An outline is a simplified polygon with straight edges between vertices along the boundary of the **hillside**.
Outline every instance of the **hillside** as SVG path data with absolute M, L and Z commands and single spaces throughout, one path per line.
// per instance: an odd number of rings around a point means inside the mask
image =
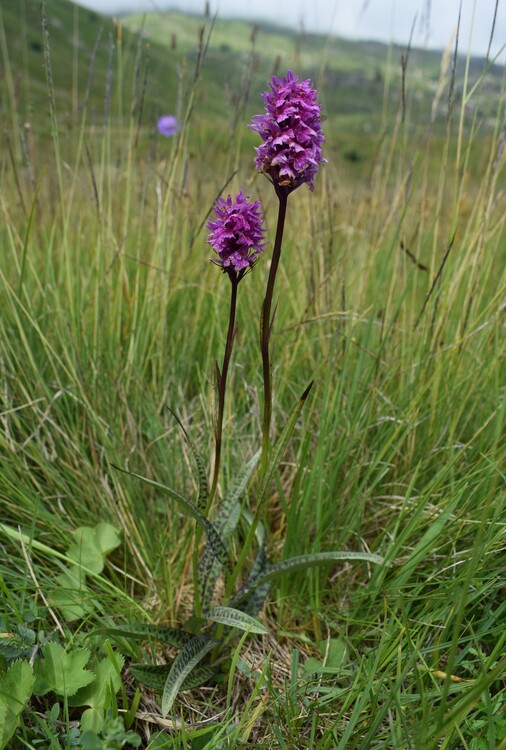
M 176 55 L 154 43 L 141 42 L 139 36 L 122 29 L 110 18 L 101 16 L 66 0 L 47 0 L 45 4 L 47 16 L 47 34 L 43 31 L 40 0 L 2 0 L 0 18 L 3 27 L 2 62 L 0 76 L 2 87 L 2 109 L 6 110 L 5 96 L 15 97 L 16 110 L 27 120 L 38 119 L 39 110 L 46 111 L 48 102 L 45 63 L 45 53 L 49 51 L 57 112 L 62 122 L 68 124 L 70 119 L 80 118 L 84 104 L 88 103 L 88 117 L 97 122 L 107 119 L 109 108 L 113 116 L 118 115 L 124 106 L 127 110 L 138 108 L 143 94 L 149 107 L 161 107 L 166 96 L 175 92 L 176 82 L 166 73 L 176 66 Z
M 292 69 L 317 81 L 327 117 L 344 129 L 369 131 L 379 125 L 386 106 L 392 116 L 401 102 L 401 59 L 406 50 L 374 42 L 359 42 L 310 34 L 301 34 L 267 24 L 252 25 L 241 20 L 217 20 L 213 27 L 211 19 L 173 12 L 124 17 L 119 23 L 73 4 L 70 0 L 47 0 L 47 36 L 43 34 L 39 0 L 2 0 L 1 16 L 5 35 L 2 47 L 2 108 L 7 111 L 5 98 L 15 98 L 17 110 L 27 122 L 36 117 L 36 110 L 46 111 L 48 102 L 44 57 L 45 46 L 50 52 L 58 117 L 65 123 L 80 119 L 84 104 L 88 104 L 88 121 L 99 122 L 107 119 L 110 110 L 113 117 L 130 113 L 153 122 L 157 115 L 165 111 L 176 111 L 186 90 L 191 84 L 201 28 L 205 27 L 203 43 L 207 44 L 206 61 L 203 67 L 201 93 L 196 103 L 201 121 L 212 121 L 217 117 L 225 119 L 232 128 L 238 108 L 246 117 L 258 109 L 258 102 L 248 105 L 249 92 L 263 89 L 271 72 Z M 427 121 L 440 76 L 441 52 L 410 50 L 405 78 L 405 102 L 414 122 Z M 501 89 L 501 68 L 493 67 L 487 73 L 474 100 L 486 116 L 489 108 L 494 108 Z M 451 76 L 450 64 L 440 91 L 441 114 L 445 116 Z M 483 76 L 484 60 L 470 60 L 470 85 Z M 466 59 L 461 58 L 457 67 L 454 92 L 461 91 Z

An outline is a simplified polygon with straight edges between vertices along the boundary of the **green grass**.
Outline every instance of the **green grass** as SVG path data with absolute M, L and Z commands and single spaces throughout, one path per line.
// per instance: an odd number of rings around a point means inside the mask
M 160 698 L 143 688 L 138 707 L 133 678 L 124 669 L 120 690 L 99 705 L 107 719 L 99 747 L 105 748 L 119 717 L 150 748 L 240 747 L 339 750 L 504 747 L 506 605 L 504 584 L 506 505 L 505 229 L 502 79 L 471 64 L 467 80 L 459 73 L 453 115 L 445 119 L 451 72 L 442 76 L 438 117 L 431 127 L 431 101 L 425 96 L 415 103 L 416 77 L 408 78 L 408 100 L 403 121 L 397 73 L 382 68 L 382 82 L 370 103 L 377 128 L 367 130 L 367 114 L 332 84 L 334 44 L 305 39 L 300 52 L 302 73 L 316 71 L 328 113 L 326 158 L 313 195 L 303 187 L 290 196 L 272 348 L 276 432 L 311 379 L 316 382 L 266 502 L 270 559 L 335 549 L 377 552 L 391 564 L 378 568 L 347 564 L 292 574 L 276 582 L 262 617 L 271 635 L 248 638 L 225 665 L 222 683 L 185 694 L 170 717 L 170 732 L 159 715 Z M 114 463 L 193 495 L 198 485 L 190 450 L 165 404 L 175 410 L 206 458 L 212 454 L 213 363 L 222 356 L 228 315 L 228 285 L 210 261 L 204 222 L 217 194 L 241 189 L 262 200 L 271 239 L 277 208 L 271 186 L 252 170 L 254 134 L 245 127 L 251 113 L 262 111 L 260 97 L 273 64 L 261 35 L 277 40 L 284 67 L 296 67 L 296 36 L 260 27 L 256 43 L 261 66 L 252 73 L 248 25 L 217 23 L 198 81 L 193 83 L 198 19 L 167 15 L 179 43 L 174 51 L 160 46 L 168 38 L 161 21 L 150 45 L 144 112 L 139 114 L 135 72 L 149 54 L 126 29 L 115 53 L 111 108 L 104 113 L 110 24 L 104 29 L 87 110 L 83 105 L 98 21 L 60 2 L 61 27 L 49 26 L 49 42 L 36 32 L 29 0 L 18 17 L 9 2 L 1 3 L 7 43 L 3 48 L 2 106 L 0 316 L 0 680 L 16 657 L 38 660 L 48 638 L 73 652 L 86 647 L 92 663 L 112 669 L 121 651 L 128 662 L 146 658 L 155 645 L 119 641 L 113 649 L 94 629 L 130 620 L 179 625 L 191 614 L 193 523 L 148 486 L 113 469 Z M 265 256 L 240 286 L 237 333 L 225 419 L 222 487 L 226 487 L 261 444 L 259 315 L 267 274 Z M 83 708 L 64 692 L 31 696 L 9 748 L 67 748 Z M 119 531 L 121 542 L 75 582 L 74 532 L 106 521 Z M 386 53 L 342 42 L 343 69 L 371 75 Z M 188 119 L 177 143 L 154 135 L 153 121 L 168 101 Z M 82 55 L 63 43 L 77 22 L 83 37 Z M 53 85 L 48 88 L 40 64 L 44 51 L 52 57 Z M 222 84 L 232 61 L 235 65 L 228 95 Z M 43 714 L 59 703 L 61 723 Z M 19 22 L 23 31 L 19 50 L 11 47 Z M 439 66 L 430 52 L 434 77 Z

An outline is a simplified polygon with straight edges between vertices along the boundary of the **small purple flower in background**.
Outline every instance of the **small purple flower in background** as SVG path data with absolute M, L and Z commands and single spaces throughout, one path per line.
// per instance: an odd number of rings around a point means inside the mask
M 180 129 L 180 124 L 175 116 L 171 115 L 163 115 L 158 119 L 157 126 L 158 131 L 165 137 L 170 137 L 176 134 Z
M 210 259 L 222 268 L 224 272 L 238 273 L 241 279 L 247 270 L 252 268 L 255 262 L 267 243 L 263 241 L 263 235 L 266 230 L 262 228 L 262 216 L 260 203 L 256 201 L 251 203 L 241 190 L 233 201 L 230 194 L 226 200 L 221 198 L 215 203 L 214 210 L 216 218 L 209 221 L 206 226 L 210 231 L 208 241 L 220 257 Z
M 275 184 L 287 188 L 289 193 L 305 182 L 312 191 L 314 187 L 314 178 L 318 170 L 319 164 L 326 161 L 322 156 L 321 144 L 326 140 L 321 131 L 321 115 L 320 106 L 317 101 L 317 90 L 312 88 L 312 83 L 309 79 L 301 82 L 290 70 L 281 81 L 274 75 L 270 84 L 271 91 L 261 95 L 265 102 L 266 115 L 255 115 L 249 127 L 259 133 L 263 141 L 262 145 L 256 148 L 257 154 L 255 162 L 259 170 L 269 175 Z

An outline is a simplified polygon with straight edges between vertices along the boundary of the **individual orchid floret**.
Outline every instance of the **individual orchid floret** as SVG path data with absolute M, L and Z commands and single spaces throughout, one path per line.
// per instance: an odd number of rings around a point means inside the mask
M 315 176 L 321 163 L 326 161 L 322 156 L 322 144 L 325 140 L 321 130 L 321 112 L 317 97 L 317 91 L 310 80 L 300 81 L 291 70 L 281 81 L 274 75 L 269 85 L 271 90 L 261 95 L 265 102 L 266 114 L 254 116 L 249 127 L 259 133 L 263 142 L 256 150 L 257 154 L 255 162 L 259 170 L 269 175 L 275 186 L 284 187 L 289 193 L 305 182 L 313 190 Z
M 265 230 L 262 226 L 262 218 L 261 207 L 258 201 L 248 203 L 248 198 L 241 190 L 233 201 L 230 195 L 226 199 L 220 198 L 214 206 L 215 217 L 207 223 L 207 227 L 210 231 L 208 241 L 217 253 L 219 258 L 211 258 L 213 262 L 222 267 L 223 271 L 240 278 L 252 267 L 267 243 L 262 241 Z

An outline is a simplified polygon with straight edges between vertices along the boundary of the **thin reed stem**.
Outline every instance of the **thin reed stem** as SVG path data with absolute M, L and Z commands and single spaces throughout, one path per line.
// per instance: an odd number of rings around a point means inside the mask
M 269 347 L 274 315 L 271 316 L 272 301 L 277 271 L 279 264 L 287 206 L 288 194 L 283 188 L 275 185 L 276 192 L 279 202 L 278 217 L 275 241 L 265 296 L 261 309 L 260 332 L 260 345 L 262 357 L 263 369 L 264 397 L 263 432 L 261 466 L 261 474 L 264 475 L 266 471 L 270 444 L 270 427 L 272 415 L 272 378 Z

